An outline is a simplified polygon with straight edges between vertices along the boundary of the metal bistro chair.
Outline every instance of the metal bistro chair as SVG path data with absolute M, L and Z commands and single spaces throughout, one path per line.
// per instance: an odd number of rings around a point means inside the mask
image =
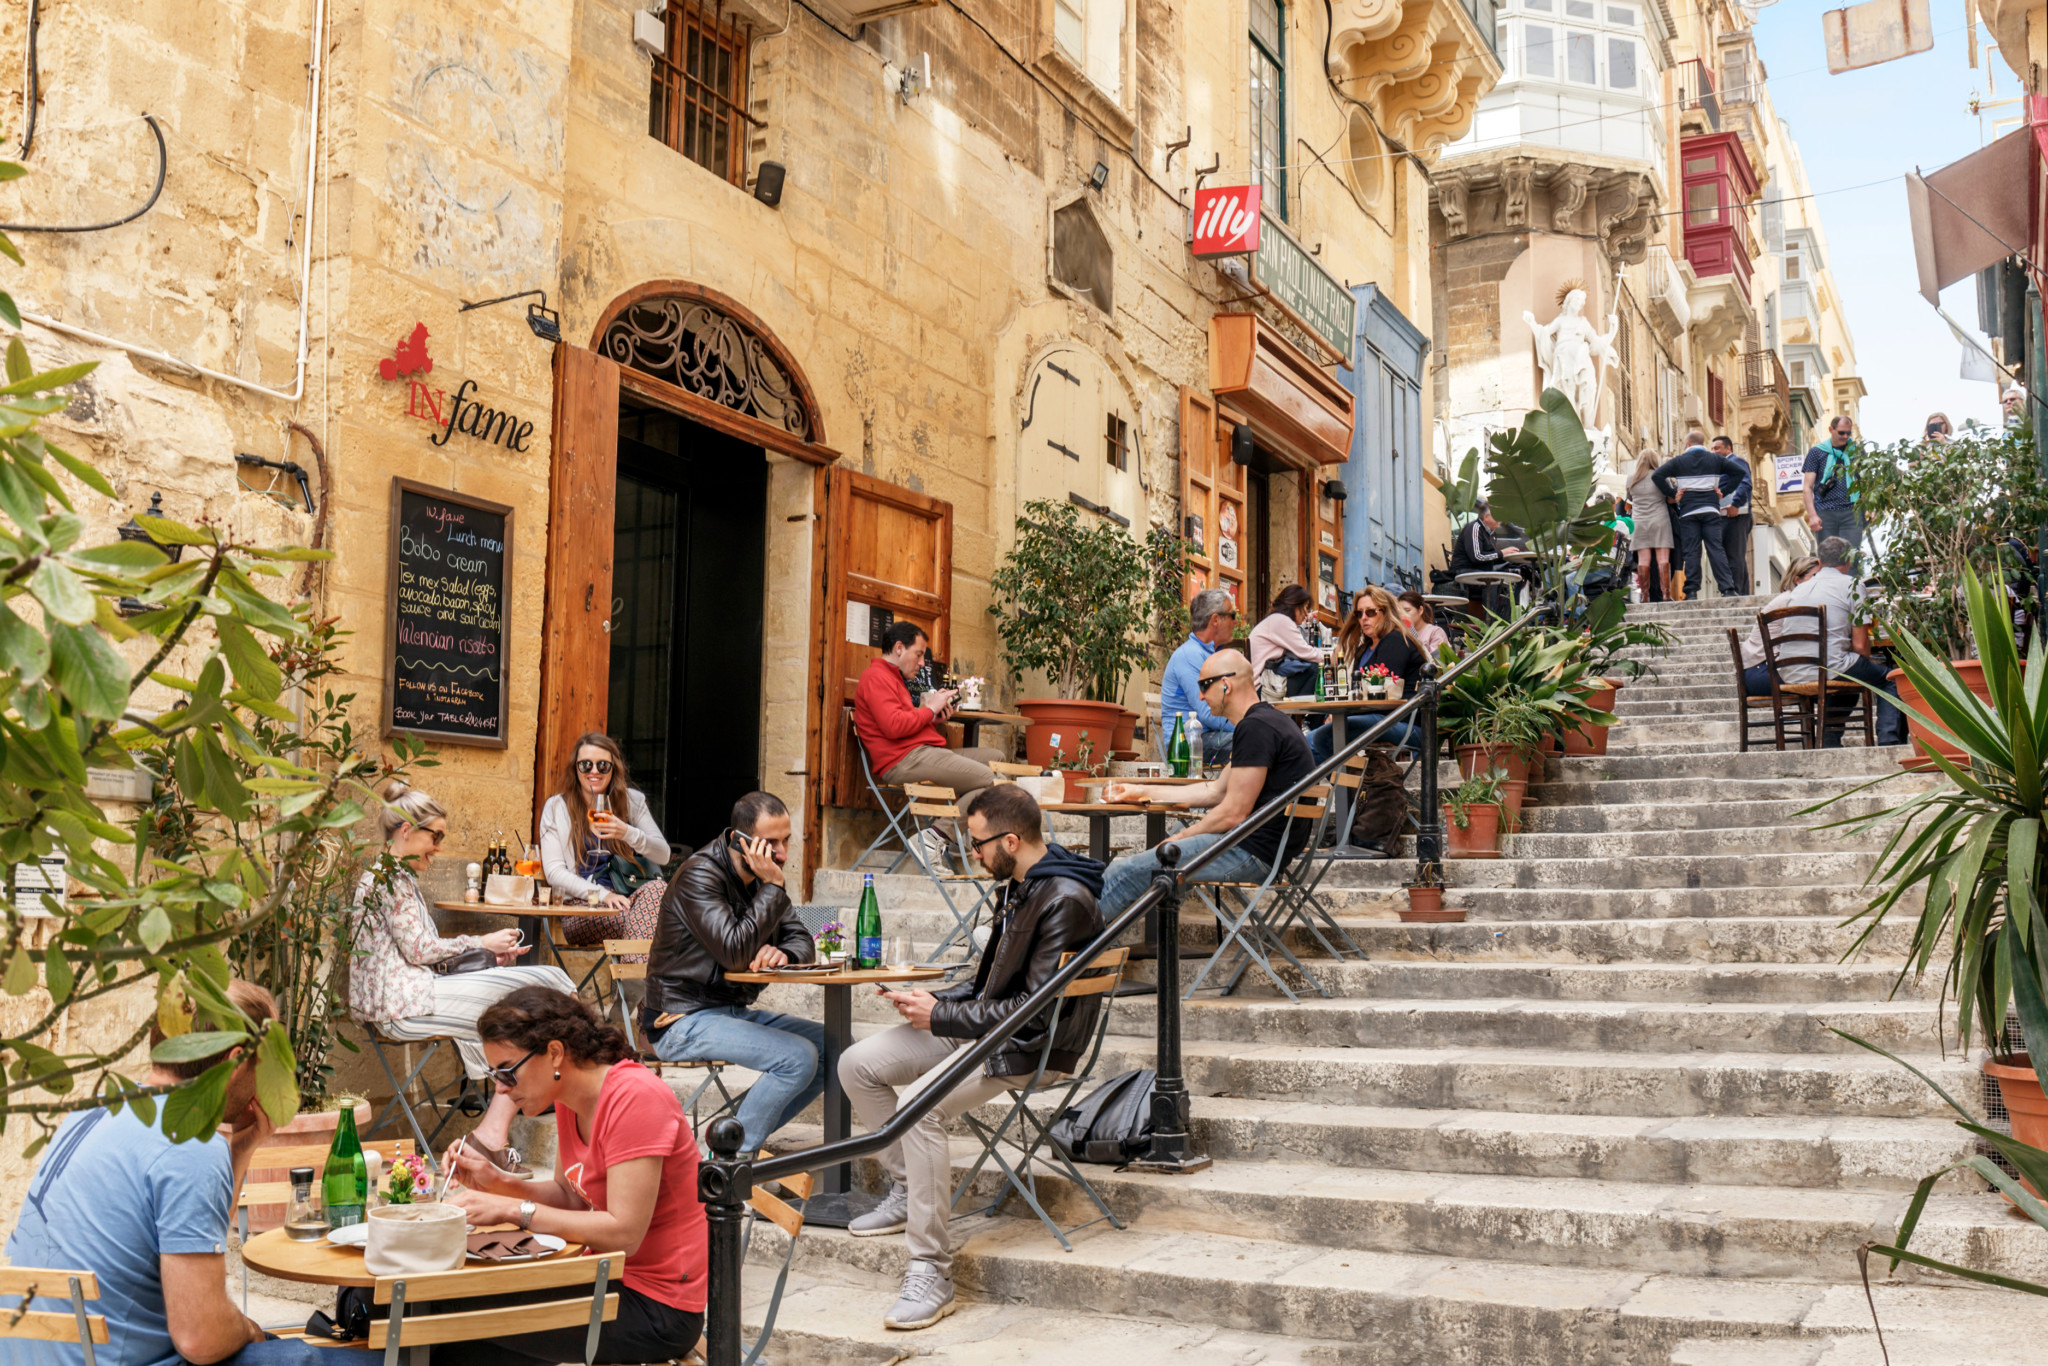
M 1107 1034 L 1114 993 L 1124 973 L 1130 950 L 1119 946 L 1097 955 L 1052 1005 L 1047 1016 L 1046 1039 L 1029 1082 L 1010 1092 L 1008 1108 L 993 1126 L 969 1111 L 961 1119 L 983 1146 L 972 1167 L 957 1184 L 949 1207 L 957 1208 L 986 1163 L 992 1160 L 1003 1173 L 1004 1181 L 988 1204 L 952 1215 L 954 1219 L 994 1213 L 1012 1191 L 1022 1198 L 1067 1252 L 1073 1249 L 1068 1235 L 1105 1220 L 1121 1230 L 1124 1226 L 1076 1165 L 1051 1140 L 1050 1125 L 1072 1105 L 1081 1088 L 1091 1080 Z M 1097 996 L 1104 998 L 1093 1029 L 1091 1045 L 1081 1066 L 1068 1076 L 1047 1081 L 1046 1070 L 1061 1017 L 1071 1002 Z M 1094 1218 L 1063 1228 L 1048 1214 L 1037 1195 L 1034 1163 L 1047 1167 L 1086 1194 L 1100 1213 Z M 1065 1088 L 1042 1116 L 1029 1103 L 1041 1090 L 1049 1094 Z M 998 1151 L 1005 1142 L 1020 1155 L 1014 1166 Z M 1062 954 L 1062 967 L 1075 955 Z
M 85 1301 L 100 1299 L 96 1275 L 91 1271 L 6 1267 L 0 1269 L 0 1297 L 19 1297 L 18 1305 L 0 1305 L 0 1341 L 46 1342 L 78 1345 L 82 1349 L 84 1366 L 96 1366 L 95 1348 L 110 1342 L 105 1315 L 86 1313 Z M 36 1298 L 70 1300 L 69 1310 L 39 1310 L 26 1307 Z M 12 1358 L 12 1351 L 0 1348 L 0 1357 Z
M 413 1040 L 392 1039 L 384 1035 L 374 1023 L 359 1021 L 372 1051 L 392 1087 L 392 1099 L 361 1133 L 366 1138 L 382 1129 L 400 1115 L 418 1143 L 418 1150 L 438 1172 L 434 1141 L 468 1099 L 480 1095 L 476 1083 L 465 1075 L 454 1096 L 446 1098 L 423 1073 L 443 1045 L 452 1041 L 447 1036 Z M 428 1045 L 401 1083 L 388 1055 L 388 1049 L 403 1049 L 416 1042 Z M 408 1094 L 416 1083 L 426 1093 L 420 1107 L 440 1112 L 438 1122 L 431 1134 L 424 1130 Z
M 917 826 L 910 814 L 911 802 L 907 797 L 900 805 L 891 805 L 883 785 L 874 772 L 867 751 L 852 728 L 850 706 L 844 722 L 859 756 L 863 777 L 870 795 L 885 816 L 886 826 L 848 867 L 857 872 L 865 862 L 879 851 L 886 854 L 891 851 L 888 846 L 893 839 L 896 854 L 882 871 L 884 875 L 892 873 L 907 859 L 915 859 L 913 845 Z
M 1189 1000 L 1236 945 L 1237 958 L 1227 980 L 1219 985 L 1227 996 L 1253 964 L 1259 966 L 1291 1003 L 1300 1001 L 1271 962 L 1274 953 L 1286 958 L 1321 997 L 1333 994 L 1318 982 L 1277 933 L 1297 889 L 1293 874 L 1304 866 L 1304 855 L 1319 845 L 1332 808 L 1329 783 L 1308 788 L 1287 809 L 1280 829 L 1281 851 L 1261 881 L 1196 881 L 1186 886 L 1201 897 L 1217 920 L 1221 937 L 1216 950 L 1182 997 Z M 1308 825 L 1307 848 L 1291 855 L 1286 852 L 1298 822 Z M 1233 897 L 1243 908 L 1232 917 L 1224 907 Z
M 625 1258 L 618 1253 L 548 1259 L 522 1264 L 401 1277 L 377 1277 L 372 1302 L 389 1306 L 389 1318 L 372 1318 L 366 1346 L 383 1354 L 384 1366 L 398 1366 L 401 1348 L 420 1348 L 442 1343 L 499 1339 L 517 1334 L 588 1325 L 581 1360 L 589 1366 L 595 1356 L 602 1324 L 617 1318 L 619 1295 L 614 1287 L 623 1274 Z M 563 1299 L 468 1310 L 449 1310 L 452 1303 L 467 1299 L 558 1288 L 566 1292 Z M 408 1304 L 421 1305 L 425 1312 L 407 1312 Z
M 662 1076 L 667 1069 L 704 1072 L 704 1077 L 684 1103 L 694 1134 L 699 1135 L 702 1147 L 709 1125 L 724 1115 L 736 1111 L 738 1102 L 725 1085 L 722 1073 L 731 1063 L 713 1059 L 692 1059 L 673 1061 L 662 1058 L 639 1041 L 634 1012 L 629 1003 L 624 981 L 645 981 L 648 972 L 645 956 L 651 950 L 651 939 L 606 939 L 603 943 L 605 960 L 611 970 L 615 1003 L 629 1047 L 640 1062 Z M 699 1106 L 707 1090 L 716 1089 L 721 1102 L 708 1118 L 699 1118 Z
M 1347 952 L 1363 960 L 1367 955 L 1337 921 L 1319 891 L 1321 884 L 1338 859 L 1340 839 L 1324 849 L 1324 833 L 1340 808 L 1348 815 L 1355 815 L 1357 795 L 1363 784 L 1370 748 L 1355 755 L 1331 775 L 1332 786 L 1345 788 L 1352 796 L 1347 803 L 1326 802 L 1327 813 L 1309 844 L 1299 853 L 1281 888 L 1285 908 L 1275 919 L 1274 932 L 1282 937 L 1297 920 L 1329 957 L 1341 961 Z
M 290 1181 L 254 1183 L 245 1180 L 238 1193 L 235 1217 L 236 1230 L 241 1244 L 246 1245 L 251 1236 L 250 1208 L 261 1205 L 289 1206 L 294 1195 Z M 252 1165 L 260 1169 L 313 1168 L 316 1184 L 323 1176 L 330 1149 L 328 1144 L 314 1146 L 260 1148 Z M 411 1139 L 364 1141 L 361 1146 L 366 1153 L 373 1150 L 384 1156 L 387 1173 L 396 1158 L 413 1155 L 416 1150 Z M 249 1293 L 249 1271 L 245 1261 L 241 1268 L 243 1311 L 247 1312 Z
M 910 800 L 907 807 L 912 820 L 925 822 L 923 829 L 937 832 L 941 839 L 949 843 L 966 872 L 938 868 L 928 859 L 922 840 L 912 840 L 912 852 L 922 870 L 938 891 L 954 921 L 931 955 L 933 961 L 940 959 L 957 941 L 970 959 L 974 952 L 972 933 L 983 909 L 992 901 L 997 885 L 993 878 L 977 869 L 964 836 L 958 833 L 965 823 L 953 788 L 933 784 L 909 783 L 903 789 Z M 963 912 L 953 890 L 966 887 L 979 888 L 974 900 Z
M 1852 682 L 1830 684 L 1826 658 L 1826 607 L 1817 605 L 1808 607 L 1790 607 L 1758 613 L 1759 630 L 1773 691 L 1773 720 L 1782 748 L 1783 700 L 1792 697 L 1799 712 L 1803 748 L 1814 749 L 1824 746 L 1830 694 L 1847 695 L 1853 708 L 1860 696 L 1866 748 L 1875 744 L 1873 709 L 1867 690 Z M 1786 683 L 1781 681 L 1785 666 L 1815 666 L 1816 680 L 1810 683 Z M 1787 645 L 1811 645 L 1813 651 L 1786 658 L 1780 656 L 1779 649 Z M 1779 622 L 1797 623 L 1810 617 L 1813 630 L 1778 630 Z

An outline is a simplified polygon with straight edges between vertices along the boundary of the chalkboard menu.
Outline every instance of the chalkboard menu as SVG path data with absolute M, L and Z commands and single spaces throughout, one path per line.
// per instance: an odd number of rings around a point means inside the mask
M 506 578 L 512 552 L 513 508 L 394 477 L 392 490 L 386 654 L 384 731 L 417 734 L 444 743 L 506 748 Z

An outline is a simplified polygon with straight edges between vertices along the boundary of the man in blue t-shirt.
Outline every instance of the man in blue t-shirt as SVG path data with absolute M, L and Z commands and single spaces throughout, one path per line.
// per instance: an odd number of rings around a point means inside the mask
M 1802 483 L 1806 520 L 1817 541 L 1839 536 L 1857 550 L 1861 547 L 1864 528 L 1853 485 L 1852 456 L 1853 421 L 1840 414 L 1829 422 L 1829 443 L 1812 447 L 1803 462 Z
M 131 1110 L 88 1109 L 68 1116 L 44 1151 L 6 1252 L 12 1266 L 92 1271 L 101 1295 L 87 1310 L 105 1315 L 109 1341 L 95 1352 L 99 1366 L 318 1366 L 362 1366 L 371 1353 L 318 1348 L 303 1341 L 273 1339 L 235 1307 L 228 1294 L 224 1247 L 237 1192 L 259 1143 L 274 1130 L 255 1098 L 254 1050 L 246 1048 L 225 1089 L 230 1136 L 174 1144 L 161 1132 L 162 1100 L 158 1099 L 158 1124 L 146 1124 Z M 7 1366 L 75 1366 L 84 1360 L 78 1344 L 11 1341 L 6 1353 Z M 276 1016 L 275 1000 L 263 988 L 237 980 L 228 988 L 229 999 L 259 1026 Z M 221 1060 L 218 1056 L 187 1064 L 153 1066 L 146 1084 L 158 1087 L 196 1076 Z M 44 1295 L 32 1308 L 70 1312 L 70 1300 Z
M 1176 715 L 1192 712 L 1200 729 L 1199 750 L 1194 750 L 1196 760 L 1205 766 L 1216 766 L 1229 758 L 1234 730 L 1229 720 L 1212 710 L 1196 685 L 1201 668 L 1218 647 L 1232 639 L 1240 615 L 1227 590 L 1207 589 L 1195 594 L 1189 605 L 1191 634 L 1173 653 L 1164 672 L 1161 689 L 1162 706 L 1159 733 L 1160 759 L 1165 759 Z M 1192 750 L 1198 738 L 1192 733 L 1188 736 Z

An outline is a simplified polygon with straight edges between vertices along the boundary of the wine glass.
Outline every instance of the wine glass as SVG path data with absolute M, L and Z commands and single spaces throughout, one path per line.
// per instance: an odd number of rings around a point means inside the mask
M 592 825 L 596 826 L 601 825 L 597 818 L 602 813 L 610 813 L 611 807 L 608 793 L 597 793 L 589 796 L 589 813 Z

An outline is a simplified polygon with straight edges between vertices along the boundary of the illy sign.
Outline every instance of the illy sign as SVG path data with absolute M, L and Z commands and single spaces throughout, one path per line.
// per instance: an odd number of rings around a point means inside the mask
M 1193 209 L 1192 255 L 1198 259 L 1250 254 L 1259 250 L 1261 234 L 1261 186 L 1251 185 L 1200 189 L 1196 192 Z

